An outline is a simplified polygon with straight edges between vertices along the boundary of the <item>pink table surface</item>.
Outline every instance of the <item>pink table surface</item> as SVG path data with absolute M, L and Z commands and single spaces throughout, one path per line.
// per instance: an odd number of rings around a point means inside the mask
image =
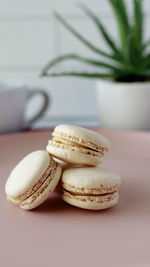
M 50 136 L 50 132 L 46 131 L 41 131 L 2 136 L 0 138 L 0 267 L 54 266 L 77 267 L 75 266 L 97 267 L 104 266 L 119 267 L 150 267 L 150 134 L 142 132 L 102 131 L 110 140 L 112 144 L 111 150 L 104 160 L 102 166 L 118 171 L 122 177 L 122 183 L 120 191 L 120 202 L 116 207 L 103 211 L 89 211 L 80 209 L 70 206 L 62 201 L 59 195 L 55 193 L 42 205 L 38 208 L 32 211 L 25 211 L 16 206 L 11 204 L 6 200 L 4 192 L 4 184 L 11 170 L 20 159 L 33 150 L 46 148 L 47 140 Z

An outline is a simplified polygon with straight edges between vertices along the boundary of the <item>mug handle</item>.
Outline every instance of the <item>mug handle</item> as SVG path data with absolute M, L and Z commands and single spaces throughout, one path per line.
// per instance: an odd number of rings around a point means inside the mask
M 26 121 L 27 126 L 31 126 L 29 125 L 31 124 L 35 121 L 40 118 L 47 108 L 49 104 L 50 100 L 49 102 L 49 97 L 47 93 L 43 90 L 40 88 L 35 88 L 37 87 L 30 89 L 28 89 L 27 100 L 28 98 L 28 100 L 37 94 L 40 94 L 42 96 L 43 100 L 44 100 L 42 105 L 36 115 L 35 115 Z

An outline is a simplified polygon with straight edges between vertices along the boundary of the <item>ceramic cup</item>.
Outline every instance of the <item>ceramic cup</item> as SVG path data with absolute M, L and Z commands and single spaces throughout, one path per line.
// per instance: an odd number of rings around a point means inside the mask
M 30 88 L 24 84 L 19 82 L 5 81 L 0 81 L 0 134 L 22 130 L 28 127 L 35 121 L 42 116 L 43 112 L 45 111 L 48 106 L 49 102 L 49 98 L 45 91 L 39 88 Z M 40 106 L 36 114 L 32 117 L 27 120 L 25 117 L 25 113 L 27 106 L 28 100 L 38 94 L 41 95 L 42 99 L 43 97 L 43 102 Z

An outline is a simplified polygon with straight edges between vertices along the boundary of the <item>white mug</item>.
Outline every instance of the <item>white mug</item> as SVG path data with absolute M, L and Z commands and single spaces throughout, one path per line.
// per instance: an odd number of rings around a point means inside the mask
M 36 120 L 41 116 L 48 106 L 49 102 L 49 98 L 47 94 L 42 90 L 38 88 L 33 88 L 31 89 L 22 83 L 18 82 L 10 81 L 0 81 L 0 132 L 1 134 L 5 133 L 18 131 L 24 129 L 28 127 Z M 39 109 L 39 110 L 36 115 L 35 115 L 27 120 L 25 117 L 26 104 L 30 98 L 36 95 L 36 94 L 40 94 L 44 101 L 43 100 L 43 104 Z

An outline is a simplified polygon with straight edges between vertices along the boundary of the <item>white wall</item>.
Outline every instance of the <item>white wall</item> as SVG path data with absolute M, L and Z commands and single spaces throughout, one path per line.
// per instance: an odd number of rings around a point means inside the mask
M 46 89 L 51 96 L 52 100 L 51 106 L 47 113 L 53 116 L 57 115 L 74 116 L 95 116 L 97 113 L 95 86 L 95 82 L 87 79 L 63 78 L 54 78 L 48 79 L 39 77 L 40 71 L 47 61 L 55 56 L 68 52 L 77 52 L 86 56 L 96 56 L 77 40 L 62 26 L 54 18 L 52 14 L 54 10 L 58 11 L 75 27 L 88 38 L 94 42 L 97 46 L 106 49 L 102 40 L 92 23 L 76 6 L 77 1 L 73 0 L 13 0 L 0 0 L 0 78 L 7 78 L 23 80 L 31 86 L 39 86 Z M 114 37 L 117 41 L 117 32 L 115 29 L 115 23 L 107 0 L 82 0 L 82 2 L 90 6 L 100 17 Z M 148 0 L 144 1 L 147 18 L 146 36 L 150 35 L 149 27 L 150 25 L 149 16 L 150 6 Z M 72 62 L 67 64 L 67 68 L 73 69 L 77 68 L 86 70 L 86 65 L 81 67 Z M 130 7 L 131 0 L 127 0 L 128 3 Z M 29 110 L 32 112 L 36 105 Z

